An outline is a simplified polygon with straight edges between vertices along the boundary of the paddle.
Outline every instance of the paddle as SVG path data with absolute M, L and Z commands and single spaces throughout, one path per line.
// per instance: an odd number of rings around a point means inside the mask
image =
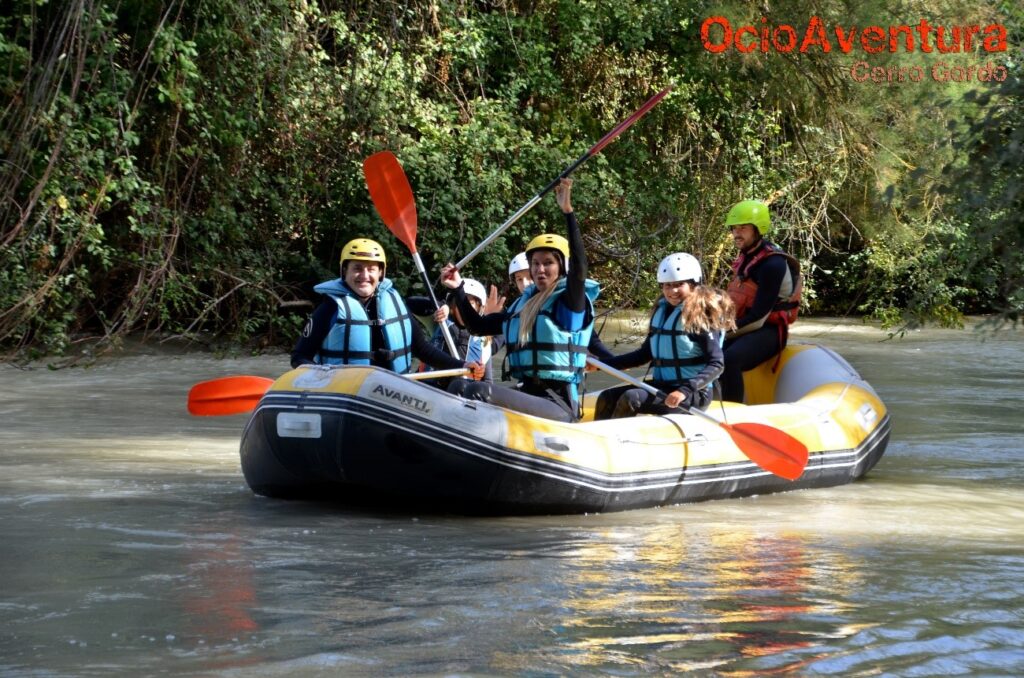
M 548 193 L 556 187 L 561 179 L 567 177 L 591 157 L 599 152 L 620 134 L 631 126 L 664 98 L 674 88 L 670 86 L 657 93 L 629 117 L 620 123 L 564 170 L 550 183 L 539 192 L 522 207 L 457 263 L 455 267 L 460 270 L 478 254 L 537 204 Z
M 214 416 L 231 415 L 250 411 L 255 407 L 259 400 L 275 381 L 264 377 L 246 375 L 226 377 L 197 383 L 190 390 L 188 396 L 188 410 L 190 414 L 198 416 Z
M 440 308 L 431 283 L 416 247 L 417 217 L 415 201 L 410 184 L 397 158 L 389 151 L 381 151 L 364 160 L 364 177 L 373 202 L 379 215 L 392 233 L 406 245 L 412 255 L 417 268 L 423 277 L 435 308 Z M 439 323 L 441 330 L 451 355 L 459 360 L 460 356 L 446 323 Z
M 243 375 L 215 379 L 198 383 L 191 388 L 188 397 L 188 412 L 196 416 L 222 416 L 248 412 L 254 409 L 260 399 L 275 381 L 264 377 Z M 449 377 L 466 376 L 472 371 L 466 368 L 449 369 L 405 374 L 401 375 L 412 380 L 425 380 Z
M 764 424 L 745 422 L 730 424 L 721 422 L 698 408 L 680 408 L 690 414 L 698 416 L 713 422 L 724 429 L 742 452 L 756 464 L 763 469 L 788 480 L 795 480 L 801 476 L 808 461 L 808 449 L 802 442 L 781 430 Z M 587 363 L 639 388 L 643 389 L 663 400 L 668 395 L 651 385 L 633 377 L 594 358 L 588 356 Z

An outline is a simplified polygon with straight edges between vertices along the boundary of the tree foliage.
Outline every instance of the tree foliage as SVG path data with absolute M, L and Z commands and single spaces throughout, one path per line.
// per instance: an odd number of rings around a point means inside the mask
M 575 197 L 595 277 L 603 281 L 605 305 L 644 306 L 656 295 L 652 272 L 657 259 L 673 250 L 691 251 L 702 259 L 711 281 L 724 283 L 732 254 L 721 216 L 735 200 L 752 197 L 772 202 L 777 238 L 805 261 L 810 311 L 870 314 L 894 322 L 904 314 L 955 319 L 962 311 L 1020 312 L 1020 78 L 990 90 L 974 82 L 940 89 L 933 83 L 896 87 L 852 82 L 847 61 L 825 53 L 711 54 L 700 45 L 700 23 L 711 14 L 727 14 L 737 22 L 805 25 L 812 12 L 795 0 L 759 7 L 740 2 L 710 8 L 693 0 L 552 0 L 430 1 L 185 0 L 56 3 L 45 0 L 14 0 L 0 22 L 0 88 L 7 102 L 0 118 L 0 345 L 9 350 L 61 353 L 83 337 L 111 344 L 129 332 L 206 341 L 289 343 L 302 317 L 286 311 L 310 299 L 312 284 L 334 274 L 340 244 L 357 235 L 379 239 L 389 254 L 389 273 L 404 291 L 419 285 L 409 257 L 374 214 L 361 175 L 362 159 L 385 147 L 397 153 L 417 194 L 420 251 L 431 270 L 466 253 L 574 159 L 657 90 L 674 83 L 674 93 L 578 173 Z M 1019 10 L 979 7 L 963 2 L 858 5 L 832 0 L 812 10 L 829 22 L 888 25 L 931 12 L 965 21 L 1006 16 L 1019 27 Z M 476 259 L 467 273 L 487 281 L 502 282 L 507 261 L 537 232 L 562 228 L 557 208 L 547 199 Z

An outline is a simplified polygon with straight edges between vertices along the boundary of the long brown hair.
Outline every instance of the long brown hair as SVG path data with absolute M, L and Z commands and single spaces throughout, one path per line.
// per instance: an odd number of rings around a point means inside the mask
M 690 295 L 682 301 L 680 321 L 681 326 L 684 331 L 694 333 L 710 332 L 718 330 L 727 331 L 735 328 L 735 306 L 732 300 L 723 290 L 713 287 L 698 284 L 692 291 Z

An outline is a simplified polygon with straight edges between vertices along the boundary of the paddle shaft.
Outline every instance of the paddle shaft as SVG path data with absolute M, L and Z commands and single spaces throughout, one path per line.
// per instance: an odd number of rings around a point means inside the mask
M 679 409 L 712 422 L 728 433 L 740 451 L 761 468 L 788 480 L 795 480 L 802 475 L 808 461 L 808 450 L 805 444 L 781 430 L 764 424 L 749 422 L 730 424 L 721 422 L 698 408 L 690 408 L 680 407 Z M 663 391 L 593 358 L 587 357 L 588 363 L 624 381 L 649 392 L 664 400 L 668 396 Z
M 647 391 L 662 400 L 667 398 L 669 395 L 653 386 L 624 372 L 610 366 L 588 355 L 587 363 L 592 365 L 624 381 Z M 689 414 L 696 415 L 719 425 L 723 423 L 698 408 L 688 408 L 683 406 L 679 406 L 680 409 Z
M 587 363 L 618 378 L 623 381 L 643 389 L 664 401 L 669 395 L 653 386 L 622 371 L 608 365 L 591 356 L 587 356 Z
M 433 290 L 432 284 L 418 252 L 414 248 L 411 251 L 416 266 L 423 278 L 434 305 L 435 309 L 439 309 L 440 305 Z M 450 353 L 454 358 L 462 360 L 445 320 L 438 324 Z
M 188 409 L 191 414 L 200 416 L 237 414 L 251 411 L 273 383 L 273 379 L 246 375 L 227 377 L 201 382 L 193 386 L 188 395 Z M 407 373 L 400 376 L 416 381 L 452 377 L 468 376 L 472 370 L 466 368 L 454 368 L 427 372 Z
M 453 377 L 466 376 L 470 374 L 470 370 L 466 368 L 453 368 L 451 369 L 437 370 L 422 372 L 404 374 L 405 377 L 415 381 Z
M 672 90 L 671 85 L 657 93 L 629 117 L 620 123 L 565 169 L 551 182 L 533 197 L 521 208 L 458 262 L 454 266 L 460 270 L 486 247 L 499 237 L 512 225 L 528 212 L 548 193 L 555 188 L 562 179 L 567 177 L 594 155 L 598 153 L 616 137 L 631 126 L 656 105 Z
M 417 229 L 417 217 L 415 201 L 412 189 L 404 170 L 394 154 L 389 151 L 381 151 L 367 158 L 363 164 L 365 181 L 375 207 L 382 220 L 395 237 L 405 244 L 413 258 L 417 269 L 423 277 L 436 311 L 440 307 L 416 245 Z M 456 345 L 449 331 L 446 323 L 441 323 L 440 328 L 444 339 L 451 355 L 457 359 L 461 359 Z

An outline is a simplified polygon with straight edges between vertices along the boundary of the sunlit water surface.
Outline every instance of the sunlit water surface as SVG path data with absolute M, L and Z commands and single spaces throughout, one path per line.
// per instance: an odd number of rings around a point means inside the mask
M 1024 344 L 1021 331 L 984 338 L 973 330 L 916 332 L 892 342 L 880 331 L 854 322 L 801 321 L 795 340 L 821 342 L 843 354 L 875 387 L 894 417 L 889 452 L 866 480 L 843 487 L 603 515 L 488 519 L 401 513 L 264 499 L 249 492 L 239 471 L 238 440 L 245 417 L 193 418 L 184 411 L 187 389 L 197 381 L 234 374 L 278 375 L 285 368 L 286 356 L 231 359 L 144 350 L 85 369 L 0 369 L 0 674 L 5 676 L 124 675 L 651 675 L 1020 675 L 1024 669 L 1024 395 Z

